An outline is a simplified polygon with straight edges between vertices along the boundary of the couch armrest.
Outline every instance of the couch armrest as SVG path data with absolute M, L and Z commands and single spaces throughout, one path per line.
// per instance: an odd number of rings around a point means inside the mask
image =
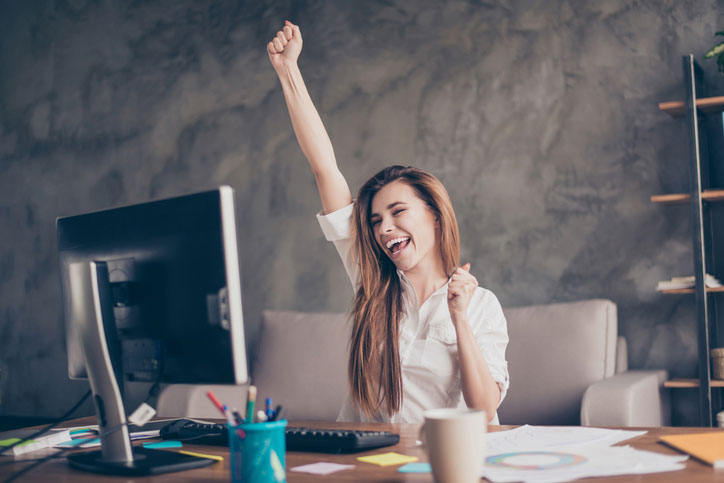
M 585 426 L 598 426 L 649 427 L 670 425 L 670 409 L 668 392 L 663 386 L 664 381 L 668 378 L 668 372 L 664 370 L 633 370 L 624 372 L 590 385 L 585 391 L 582 399 L 581 414 L 581 424 Z
M 626 372 L 628 370 L 627 347 L 627 342 L 624 336 L 618 336 L 617 339 L 616 353 L 615 374 Z

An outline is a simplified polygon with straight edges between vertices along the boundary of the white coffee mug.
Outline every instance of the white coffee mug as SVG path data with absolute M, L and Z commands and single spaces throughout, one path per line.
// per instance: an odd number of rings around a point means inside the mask
M 485 411 L 470 409 L 445 408 L 426 411 L 424 415 L 424 423 L 420 431 L 420 437 L 425 447 L 435 480 L 442 483 L 472 483 L 480 480 L 485 456 L 485 436 L 487 428 L 487 417 Z

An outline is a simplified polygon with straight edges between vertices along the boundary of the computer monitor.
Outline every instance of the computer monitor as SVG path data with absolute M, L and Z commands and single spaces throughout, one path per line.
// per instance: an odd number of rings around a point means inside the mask
M 242 310 L 240 273 L 238 257 L 233 189 L 224 185 L 216 190 L 57 219 L 57 232 L 62 294 L 65 318 L 69 376 L 74 379 L 89 377 L 101 434 L 101 451 L 68 457 L 71 465 L 92 471 L 128 474 L 158 473 L 188 468 L 201 463 L 200 459 L 188 458 L 159 462 L 156 453 L 130 447 L 126 410 L 123 404 L 123 381 L 136 381 L 201 384 L 241 384 L 248 381 Z

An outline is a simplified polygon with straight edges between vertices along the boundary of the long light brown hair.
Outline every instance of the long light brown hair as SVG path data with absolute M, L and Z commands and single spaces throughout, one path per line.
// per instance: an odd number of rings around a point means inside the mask
M 391 416 L 400 410 L 402 402 L 402 377 L 399 353 L 399 337 L 400 323 L 404 313 L 402 286 L 394 264 L 378 244 L 370 221 L 372 200 L 383 187 L 394 181 L 406 182 L 434 214 L 440 226 L 440 254 L 445 272 L 450 275 L 459 262 L 459 233 L 456 219 L 448 193 L 440 181 L 430 173 L 414 167 L 392 166 L 380 171 L 363 185 L 356 198 L 353 217 L 354 251 L 359 267 L 359 284 L 352 309 L 352 326 L 348 372 L 354 402 L 367 416 L 372 417 L 382 411 Z

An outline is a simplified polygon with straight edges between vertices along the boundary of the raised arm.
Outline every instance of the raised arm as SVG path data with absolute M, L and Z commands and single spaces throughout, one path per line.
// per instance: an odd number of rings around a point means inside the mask
M 280 80 L 294 131 L 300 146 L 308 161 L 315 176 L 324 214 L 333 212 L 349 204 L 352 200 L 351 192 L 344 177 L 338 168 L 331 142 L 318 113 L 307 90 L 297 63 L 302 47 L 302 36 L 298 26 L 286 21 L 284 26 L 267 46 L 269 58 Z

